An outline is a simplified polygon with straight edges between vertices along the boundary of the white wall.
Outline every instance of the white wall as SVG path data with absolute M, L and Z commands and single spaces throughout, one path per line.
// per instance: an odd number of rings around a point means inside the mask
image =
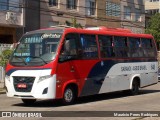
M 3 26 L 8 26 L 12 27 L 13 25 L 13 27 L 18 26 L 20 27 L 23 26 L 24 22 L 23 21 L 23 12 L 22 8 L 18 8 L 21 7 L 19 6 L 23 4 L 22 3 L 21 1 L 23 0 L 10 0 L 9 3 L 9 10 L 6 10 L 0 11 L 0 25 Z M 9 19 L 11 20 L 6 19 L 6 16 L 7 12 L 11 12 L 14 13 L 14 19 Z M 17 8 L 15 8 L 16 6 Z
M 0 82 L 4 82 L 4 73 L 5 73 L 3 68 L 0 66 Z

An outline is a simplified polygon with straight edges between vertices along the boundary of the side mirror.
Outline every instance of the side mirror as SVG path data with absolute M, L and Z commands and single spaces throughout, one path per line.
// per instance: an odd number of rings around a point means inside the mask
M 66 59 L 66 55 L 60 54 L 58 61 L 61 62 L 65 61 Z
M 73 56 L 65 54 L 61 54 L 59 57 L 59 62 L 62 62 L 75 59 L 75 56 Z

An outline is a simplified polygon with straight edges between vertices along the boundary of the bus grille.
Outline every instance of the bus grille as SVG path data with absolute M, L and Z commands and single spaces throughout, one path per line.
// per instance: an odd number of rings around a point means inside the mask
M 35 79 L 35 77 L 23 77 L 15 76 L 13 77 L 13 81 L 14 87 L 16 92 L 31 92 L 32 87 Z M 19 88 L 18 85 L 20 84 L 25 84 L 26 86 L 26 88 Z

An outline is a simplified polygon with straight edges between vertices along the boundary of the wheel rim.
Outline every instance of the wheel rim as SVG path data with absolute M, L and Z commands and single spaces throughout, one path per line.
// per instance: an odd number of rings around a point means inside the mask
M 73 93 L 71 89 L 68 89 L 65 91 L 64 98 L 66 102 L 71 102 L 73 98 Z

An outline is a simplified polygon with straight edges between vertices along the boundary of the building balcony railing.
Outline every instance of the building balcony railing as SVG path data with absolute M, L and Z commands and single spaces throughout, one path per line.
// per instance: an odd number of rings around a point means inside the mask
M 19 12 L 9 11 L 0 11 L 1 20 L 0 21 L 1 26 L 10 26 L 10 27 L 12 26 L 17 27 L 15 26 L 19 27 L 22 27 L 24 24 L 23 16 L 23 12 Z

